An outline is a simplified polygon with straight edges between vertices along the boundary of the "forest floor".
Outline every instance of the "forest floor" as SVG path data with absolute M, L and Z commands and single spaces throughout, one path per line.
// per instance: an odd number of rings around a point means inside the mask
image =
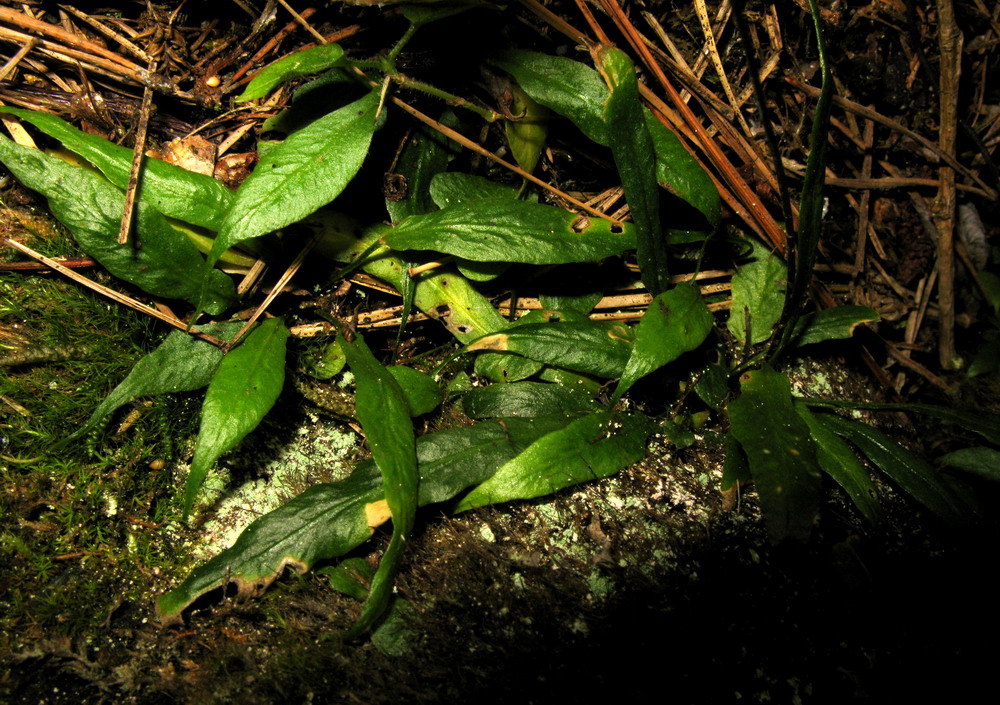
M 991 560 L 998 536 L 996 483 L 977 485 L 987 517 L 975 530 L 949 528 L 885 481 L 877 481 L 885 522 L 867 525 L 840 489 L 828 487 L 813 538 L 807 545 L 772 545 L 752 486 L 722 493 L 725 415 L 713 417 L 684 445 L 656 434 L 643 460 L 614 476 L 542 497 L 452 515 L 442 506 L 421 509 L 396 581 L 392 613 L 370 639 L 344 644 L 336 638 L 358 618 L 359 601 L 332 589 L 328 574 L 287 572 L 261 596 L 245 601 L 216 589 L 186 611 L 181 626 L 161 627 L 154 603 L 257 516 L 314 484 L 342 478 L 366 452 L 357 425 L 314 393 L 304 363 L 293 368 L 273 412 L 211 475 L 191 523 L 180 521 L 180 502 L 197 432 L 199 395 L 192 392 L 134 401 L 102 430 L 66 447 L 60 445 L 166 332 L 157 323 L 45 270 L 0 270 L 0 496 L 0 703 L 389 703 L 598 701 L 651 697 L 680 703 L 757 702 L 811 703 L 977 697 L 989 691 L 999 620 L 992 606 Z M 868 305 L 881 315 L 879 326 L 791 361 L 787 372 L 800 393 L 835 399 L 930 402 L 995 413 L 1000 409 L 1000 277 L 1000 207 L 993 155 L 1000 138 L 1000 13 L 976 0 L 955 5 L 964 38 L 956 133 L 959 191 L 946 191 L 940 154 L 938 6 L 887 2 L 823 12 L 838 96 L 829 156 L 829 201 L 817 278 L 839 302 Z M 149 139 L 158 144 L 215 118 L 231 96 L 212 96 L 211 78 L 267 63 L 312 41 L 307 31 L 273 2 L 233 3 L 231 22 L 185 7 L 166 40 L 201 104 L 161 96 Z M 746 8 L 766 78 L 771 114 L 791 175 L 806 162 L 815 56 L 811 22 L 805 10 L 752 3 Z M 43 55 L 11 80 L 0 80 L 0 101 L 47 110 L 111 136 L 120 125 L 132 127 L 141 89 L 122 76 L 91 73 Z M 521 5 L 505 9 L 497 37 L 463 31 L 464 16 L 445 20 L 403 55 L 420 78 L 479 91 L 480 78 L 469 78 L 485 44 L 527 36 L 558 46 L 548 29 Z M 85 257 L 36 195 L 6 175 L 1 192 L 0 230 L 54 256 Z M 390 3 L 383 12 L 347 5 L 302 13 L 310 25 L 356 51 L 384 49 L 403 26 Z M 288 317 L 304 317 L 332 297 L 348 319 L 397 304 L 397 299 L 360 287 L 318 295 L 308 269 L 279 303 Z M 648 10 L 693 66 L 706 43 L 689 2 L 623 3 L 636 22 Z M 935 198 L 958 199 L 965 220 L 952 295 L 942 300 L 935 287 L 939 257 Z M 928 459 L 955 448 L 965 434 L 914 416 L 894 414 L 879 426 Z M 605 163 L 556 139 L 540 170 L 575 192 L 588 193 Z M 403 348 L 425 367 L 448 356 L 449 337 L 435 321 L 418 321 L 407 330 Z M 738 92 L 748 84 L 744 54 L 730 22 L 715 21 L 722 58 Z M 50 29 L 90 38 L 93 26 L 46 3 L 26 4 Z M 751 162 L 737 166 L 766 209 L 780 213 L 780 198 Z M 425 432 L 469 424 L 456 400 L 419 422 Z M 108 126 L 84 106 L 99 91 L 125 103 Z M 121 26 L 162 27 L 172 8 L 157 7 L 156 19 L 130 6 Z M 351 554 L 376 565 L 390 538 L 381 529 Z M 382 186 L 369 178 L 350 194 L 357 204 L 384 208 Z M 252 129 L 235 144 L 231 170 L 257 150 Z M 395 327 L 365 330 L 373 349 L 392 349 Z M 746 234 L 754 218 L 727 211 L 723 229 Z M 553 3 L 557 15 L 584 26 L 572 3 Z M 243 117 L 228 115 L 216 143 L 242 128 Z M 727 102 L 711 66 L 701 85 Z M 24 42 L 0 31 L 5 60 Z M 301 339 L 292 344 L 304 361 L 318 344 Z M 751 107 L 749 139 L 758 139 L 760 117 Z M 482 139 L 496 148 L 502 131 L 483 129 Z M 634 404 L 655 411 L 669 405 L 641 397 Z M 89 267 L 88 276 L 110 286 L 113 277 Z M 3 13 L 27 13 L 20 3 L 1 2 Z M 0 30 L 27 29 L 3 14 Z M 4 263 L 24 258 L 5 249 Z

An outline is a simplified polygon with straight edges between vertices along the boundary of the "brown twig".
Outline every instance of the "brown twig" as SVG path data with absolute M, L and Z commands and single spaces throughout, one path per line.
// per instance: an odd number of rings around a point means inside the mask
M 956 204 L 955 199 L 955 173 L 950 167 L 942 167 L 939 171 L 940 187 L 932 209 L 934 221 L 938 231 L 937 253 L 938 303 L 940 309 L 938 350 L 940 363 L 944 369 L 956 369 L 960 364 L 954 342 L 954 229 Z M 939 142 L 941 153 L 955 155 L 958 119 L 957 115 L 960 66 L 963 37 L 956 24 L 951 0 L 937 0 L 940 55 L 939 113 L 940 117 Z

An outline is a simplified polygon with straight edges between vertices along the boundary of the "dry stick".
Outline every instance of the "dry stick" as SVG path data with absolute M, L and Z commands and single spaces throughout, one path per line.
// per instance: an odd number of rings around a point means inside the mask
M 854 266 L 855 272 L 859 273 L 863 270 L 869 229 L 869 211 L 871 190 L 866 188 L 861 195 L 860 203 L 858 207 L 859 219 L 856 233 L 855 256 Z M 873 156 L 872 152 L 874 131 L 874 123 L 870 120 L 865 120 L 863 140 L 865 147 L 861 173 L 862 179 L 870 179 L 872 175 Z
M 997 199 L 997 193 L 991 188 L 972 170 L 958 162 L 953 155 L 945 152 L 937 145 L 894 120 L 884 116 L 877 112 L 834 94 L 833 100 L 836 105 L 852 113 L 872 120 L 902 134 L 916 141 L 939 157 L 957 172 L 977 183 L 986 197 L 991 200 Z M 808 85 L 800 83 L 792 79 L 786 78 L 786 82 L 794 88 L 814 98 L 819 96 L 820 90 Z
M 126 295 L 104 286 L 62 265 L 59 261 L 45 256 L 25 245 L 12 239 L 8 238 L 6 244 L 26 254 L 76 282 L 92 290 L 113 300 L 182 330 L 188 330 L 188 324 L 175 317 L 160 312 Z M 221 347 L 224 342 L 212 336 L 191 328 L 190 333 L 214 345 Z
M 719 190 L 720 195 L 746 224 L 767 240 L 781 243 L 778 247 L 783 251 L 784 233 L 766 210 L 746 183 L 731 165 L 697 119 L 666 78 L 659 66 L 650 58 L 651 68 L 670 95 L 672 101 L 682 112 L 684 123 L 695 131 L 697 142 L 737 195 L 729 194 L 716 176 L 706 169 Z M 587 36 L 534 0 L 518 0 L 526 7 L 553 27 L 574 41 L 588 46 L 594 43 Z M 646 86 L 640 82 L 639 87 L 642 97 L 651 104 L 663 124 L 676 133 L 668 117 L 673 111 Z M 639 53 L 649 58 L 648 50 Z M 685 149 L 691 151 L 682 139 Z M 639 43 L 645 46 L 643 37 Z
M 628 39 L 632 47 L 641 58 L 646 66 L 655 76 L 685 120 L 694 130 L 700 140 L 700 144 L 739 200 L 744 204 L 753 216 L 754 220 L 767 239 L 781 252 L 785 251 L 787 236 L 768 211 L 764 208 L 759 199 L 730 163 L 688 105 L 681 100 L 678 93 L 650 52 L 639 34 L 615 0 L 601 0 L 602 5 Z
M 152 88 L 146 84 L 143 91 L 143 95 L 133 150 L 133 155 L 125 197 L 124 206 L 118 238 L 118 244 L 127 244 L 132 224 L 135 201 L 138 189 L 139 173 L 144 156 L 150 113 L 152 105 Z M 153 73 L 156 60 L 151 58 L 148 70 Z
M 96 43 L 86 39 L 55 25 L 33 18 L 22 12 L 0 7 L 0 21 L 6 22 L 14 26 L 18 26 L 31 31 L 35 31 L 82 51 L 107 60 L 126 70 L 134 70 L 139 68 L 136 64 L 123 58 L 119 55 Z
M 92 27 L 101 34 L 119 44 L 143 62 L 149 62 L 150 58 L 148 54 L 141 48 L 119 33 L 90 16 L 69 5 L 59 4 L 60 9 L 69 13 Z
M 405 111 L 441 134 L 464 147 L 496 163 L 526 179 L 591 215 L 609 221 L 614 225 L 621 224 L 598 210 L 593 208 L 513 164 L 508 162 L 471 140 L 452 129 L 432 119 L 396 96 L 391 96 L 390 100 Z
M 227 86 L 231 87 L 255 66 L 281 42 L 286 36 L 300 26 L 294 18 L 275 34 L 239 69 L 228 79 Z M 315 13 L 315 8 L 306 8 L 301 14 L 302 19 L 308 19 L 311 15 Z
M 937 251 L 938 257 L 938 304 L 940 309 L 938 354 L 941 367 L 951 370 L 960 366 L 954 339 L 954 262 L 955 172 L 950 168 L 943 166 L 939 170 L 940 188 L 933 206 L 933 216 L 939 235 Z M 942 152 L 954 155 L 956 146 L 958 94 L 961 56 L 963 37 L 956 24 L 951 0 L 937 0 L 939 25 L 938 32 L 940 51 L 940 82 L 939 86 L 940 116 L 939 144 Z
M 704 36 L 707 49 L 727 99 L 746 135 L 751 135 L 752 131 L 746 121 L 741 108 L 741 104 L 734 93 L 725 70 L 715 39 L 705 0 L 695 0 L 694 4 L 701 28 Z
M 239 341 L 265 311 L 270 304 L 277 296 L 300 268 L 306 257 L 320 238 L 322 234 L 317 234 L 305 245 L 294 260 L 275 284 L 267 296 L 239 332 L 228 342 L 223 345 L 223 351 L 227 351 L 236 345 Z
M 17 144 L 34 148 L 38 148 L 34 141 L 17 118 L 8 114 L 0 116 L 0 120 L 7 128 L 12 137 Z M 16 67 L 35 46 L 38 40 L 32 36 L 0 70 L 0 80 L 4 80 L 13 72 Z M 0 100 L 0 106 L 5 104 Z
M 307 22 L 305 18 L 297 12 L 284 0 L 278 0 L 279 3 L 292 15 L 295 20 L 311 34 L 321 44 L 326 44 L 327 40 Z

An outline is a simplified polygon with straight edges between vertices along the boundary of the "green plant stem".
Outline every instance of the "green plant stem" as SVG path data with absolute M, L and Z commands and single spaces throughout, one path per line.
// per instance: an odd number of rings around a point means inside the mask
M 815 0 L 809 0 L 817 41 L 817 49 L 821 75 L 821 90 L 815 111 L 811 135 L 811 148 L 803 184 L 798 228 L 794 240 L 795 250 L 790 249 L 788 265 L 790 283 L 786 291 L 785 305 L 779 323 L 780 341 L 769 355 L 769 360 L 773 365 L 791 342 L 796 323 L 801 314 L 811 281 L 817 253 L 823 214 L 823 190 L 825 179 L 825 157 L 831 107 L 833 100 L 833 80 L 827 56 L 819 9 Z
M 451 107 L 460 107 L 474 112 L 487 122 L 492 123 L 502 118 L 500 114 L 492 110 L 478 106 L 461 97 L 438 88 L 427 83 L 410 78 L 402 74 L 394 73 L 389 77 L 402 87 L 420 91 L 446 101 Z
M 415 34 L 420 26 L 411 22 L 404 34 L 384 59 L 387 65 L 387 72 L 395 72 L 395 61 L 399 55 Z

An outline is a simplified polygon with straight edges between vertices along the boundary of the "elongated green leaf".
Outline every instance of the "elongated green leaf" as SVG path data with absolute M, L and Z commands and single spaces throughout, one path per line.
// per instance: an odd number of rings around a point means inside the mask
M 855 445 L 877 466 L 901 488 L 930 510 L 946 521 L 960 524 L 970 518 L 970 509 L 943 480 L 929 463 L 904 448 L 880 431 L 867 424 L 831 414 L 816 414 L 820 422 L 836 434 L 845 438 Z
M 585 64 L 565 58 L 518 50 L 499 53 L 491 61 L 512 76 L 532 99 L 571 120 L 593 141 L 604 146 L 611 146 L 611 132 L 605 122 L 603 112 L 610 92 L 598 72 Z M 672 132 L 660 123 L 650 111 L 643 109 L 643 118 L 651 136 L 656 162 L 656 180 L 674 194 L 698 209 L 714 228 L 720 217 L 720 197 L 710 177 L 683 147 Z M 691 237 L 677 231 L 670 241 L 683 242 Z
M 418 277 L 414 294 L 415 306 L 431 317 L 439 320 L 460 342 L 468 343 L 485 335 L 508 327 L 509 323 L 483 295 L 473 288 L 467 279 L 445 268 L 439 268 Z M 517 355 L 499 354 L 480 355 L 476 362 L 476 372 L 495 381 L 516 381 L 536 373 L 542 366 Z M 405 265 L 398 256 L 383 254 L 369 261 L 362 267 L 366 272 L 389 283 L 398 289 L 402 287 Z M 357 243 L 351 252 L 362 253 L 385 230 L 375 227 L 370 235 Z
M 499 468 L 494 475 L 473 490 L 458 503 L 456 511 L 517 499 L 526 499 L 547 495 L 569 486 L 615 474 L 624 467 L 642 459 L 645 449 L 645 442 L 653 427 L 646 417 L 597 412 L 574 421 L 565 428 L 548 434 L 534 443 L 526 450 Z
M 718 225 L 721 217 L 721 201 L 717 188 L 709 175 L 698 162 L 684 147 L 676 135 L 656 118 L 649 110 L 644 110 L 646 126 L 652 139 L 656 156 L 656 178 L 660 185 L 676 196 L 693 206 L 704 215 L 709 225 L 714 228 Z
M 342 555 L 367 539 L 372 533 L 366 514 L 366 506 L 382 500 L 381 477 L 373 467 L 366 473 L 356 472 L 340 483 L 314 486 L 291 501 L 254 522 L 244 530 L 233 546 L 199 567 L 179 586 L 161 597 L 157 603 L 157 610 L 164 625 L 179 621 L 181 612 L 197 598 L 211 590 L 235 581 L 241 597 L 258 596 L 289 566 L 303 574 L 317 561 Z
M 609 85 L 610 93 L 602 111 L 609 137 L 609 142 L 624 190 L 636 232 L 637 258 L 643 283 L 654 297 L 668 289 L 669 279 L 666 242 L 660 219 L 655 150 L 644 116 L 644 109 L 640 100 L 635 68 L 625 53 L 613 47 L 605 47 L 598 53 Z
M 432 213 L 407 218 L 384 236 L 385 243 L 396 250 L 433 250 L 475 261 L 490 262 L 520 262 L 536 264 L 554 264 L 593 261 L 620 254 L 635 247 L 634 228 L 624 223 L 622 232 L 615 233 L 609 221 L 583 219 L 575 214 L 548 205 L 518 201 L 490 200 L 476 204 L 459 203 Z
M 811 439 L 809 428 L 797 414 L 793 405 L 788 378 L 767 368 L 746 373 L 742 379 L 741 394 L 728 406 L 732 433 L 746 453 L 768 529 L 773 540 L 806 540 L 818 513 L 821 494 L 821 477 L 814 444 Z
M 635 332 L 635 344 L 613 397 L 613 402 L 617 401 L 638 379 L 675 360 L 682 354 L 699 347 L 713 327 L 713 318 L 696 287 L 690 284 L 682 284 L 655 297 L 640 321 Z
M 518 83 L 535 101 L 572 120 L 591 140 L 605 146 L 609 144 L 608 127 L 602 116 L 603 107 L 608 96 L 608 90 L 597 71 L 582 63 L 566 58 L 519 50 L 510 50 L 498 54 L 491 61 L 516 79 Z
M 805 301 L 817 256 L 825 208 L 824 188 L 830 119 L 835 89 L 830 63 L 827 59 L 826 46 L 822 24 L 818 14 L 813 17 L 821 80 L 821 90 L 814 114 L 810 138 L 810 150 L 801 192 L 800 210 L 795 250 L 796 261 L 793 280 L 790 284 L 789 303 L 796 314 Z M 783 346 L 795 328 L 787 328 L 783 332 Z M 811 12 L 819 12 L 815 0 L 809 0 Z
M 485 199 L 494 199 L 513 200 L 517 198 L 517 189 L 493 182 L 483 177 L 457 172 L 446 172 L 436 175 L 431 184 L 430 194 L 436 204 L 441 208 L 464 202 L 473 207 Z M 477 262 L 466 259 L 458 258 L 456 266 L 463 275 L 472 281 L 491 281 L 506 271 L 510 267 L 508 262 Z
M 472 205 L 484 200 L 507 200 L 512 201 L 517 198 L 517 189 L 490 180 L 480 176 L 458 172 L 444 172 L 436 175 L 430 182 L 430 195 L 436 205 L 440 208 L 462 204 Z
M 384 553 L 359 619 L 346 636 L 351 638 L 367 631 L 384 611 L 388 604 L 394 579 L 406 540 L 413 527 L 418 498 L 419 479 L 413 427 L 410 418 L 410 406 L 395 377 L 377 362 L 359 333 L 354 343 L 342 338 L 341 342 L 350 367 L 357 380 L 356 413 L 364 431 L 374 460 L 382 475 L 385 500 L 393 521 L 393 530 L 389 545 Z
M 750 261 L 739 266 L 737 272 L 732 279 L 732 291 L 733 297 L 730 316 L 727 325 L 728 331 L 741 343 L 747 338 L 746 323 L 746 314 L 748 310 L 752 334 L 749 342 L 756 344 L 767 340 L 780 317 L 784 303 L 784 289 L 787 272 L 786 266 L 779 257 L 771 253 L 762 244 L 752 241 L 753 254 Z
M 275 61 L 256 74 L 236 101 L 241 102 L 252 100 L 265 96 L 281 83 L 303 76 L 319 73 L 328 69 L 345 64 L 343 48 L 336 44 L 326 44 L 299 51 Z
M 840 409 L 854 409 L 884 411 L 900 411 L 924 414 L 975 433 L 993 443 L 1000 443 L 1000 416 L 984 412 L 973 412 L 941 406 L 923 404 L 901 403 L 884 403 L 831 400 L 812 398 L 802 398 L 803 402 L 812 407 L 822 407 Z
M 209 176 L 192 172 L 160 160 L 146 157 L 140 175 L 139 202 L 148 204 L 165 215 L 217 231 L 233 199 L 233 194 L 222 184 Z M 56 116 L 52 115 L 2 106 L 0 112 L 8 112 L 32 124 L 99 169 L 112 184 L 123 190 L 127 187 L 133 156 L 132 150 L 117 145 L 98 136 L 84 133 Z
M 161 345 L 137 362 L 128 375 L 95 410 L 86 423 L 67 440 L 73 440 L 91 431 L 109 415 L 121 406 L 137 398 L 175 392 L 192 391 L 208 385 L 223 357 L 222 351 L 218 347 L 177 329 L 170 333 Z M 211 324 L 199 327 L 200 331 L 224 340 L 231 338 L 244 324 L 239 323 Z
M 433 377 L 410 367 L 402 366 L 392 366 L 387 369 L 399 386 L 404 395 L 410 415 L 414 417 L 428 413 L 438 406 L 443 399 L 443 392 Z
M 206 264 L 203 258 L 187 237 L 169 225 L 163 215 L 148 205 L 140 204 L 136 216 L 137 245 L 132 242 L 121 245 L 117 242 L 124 199 L 122 192 L 98 175 L 33 149 L 23 147 L 0 137 L 0 159 L 24 185 L 46 196 L 53 214 L 71 231 L 81 248 L 117 277 L 133 284 L 156 296 L 194 300 L 200 296 Z M 235 289 L 229 277 L 217 270 L 209 270 L 205 310 L 217 315 L 235 299 Z
M 975 475 L 994 482 L 1000 482 L 1000 451 L 991 448 L 979 447 L 961 449 L 947 454 L 936 460 L 939 464 Z
M 816 445 L 816 455 L 822 469 L 836 481 L 847 493 L 864 517 L 872 524 L 878 524 L 880 520 L 880 507 L 874 485 L 867 469 L 848 445 L 816 418 L 804 403 L 795 399 L 795 410 L 809 428 L 810 433 Z
M 489 351 L 512 352 L 540 362 L 580 372 L 611 378 L 620 376 L 632 353 L 633 333 L 629 327 L 619 323 L 586 322 L 576 322 L 530 324 L 513 327 L 504 332 L 485 337 L 468 346 L 468 351 Z
M 209 469 L 221 455 L 231 449 L 258 425 L 277 399 L 284 381 L 285 343 L 290 331 L 276 317 L 261 324 L 247 336 L 243 343 L 223 357 L 208 387 L 201 414 L 201 423 L 184 497 L 184 516 L 189 513 L 199 489 Z
M 419 502 L 421 506 L 449 500 L 465 489 L 481 483 L 491 477 L 499 467 L 522 452 L 541 437 L 565 427 L 571 419 L 560 413 L 526 418 L 513 417 L 483 422 L 471 427 L 452 429 L 431 434 L 418 440 L 418 455 L 420 475 Z
M 375 525 L 387 519 L 378 508 L 383 501 L 382 477 L 373 461 L 360 464 L 348 478 L 340 482 L 317 485 L 251 524 L 231 547 L 195 570 L 182 584 L 159 599 L 156 609 L 164 623 L 178 621 L 183 610 L 200 596 L 231 581 L 235 582 L 242 597 L 258 596 L 288 565 L 301 573 L 311 568 L 316 561 L 335 558 L 351 550 L 369 538 Z M 448 500 L 463 490 L 487 479 L 504 463 L 518 454 L 540 437 L 565 426 L 566 418 L 561 416 L 489 421 L 470 427 L 453 429 L 424 436 L 416 442 L 420 474 L 419 502 L 422 506 Z
M 800 346 L 836 339 L 845 339 L 851 337 L 855 328 L 865 322 L 878 321 L 879 314 L 869 307 L 859 306 L 838 306 L 805 316 L 799 320 L 794 337 L 795 343 Z
M 288 137 L 283 143 L 269 150 L 237 192 L 235 200 L 222 225 L 210 258 L 212 262 L 225 250 L 241 241 L 268 233 L 300 220 L 336 198 L 356 174 L 365 158 L 374 132 L 378 93 L 370 94 L 317 120 Z
M 532 417 L 553 414 L 574 414 L 594 411 L 599 408 L 589 394 L 559 385 L 550 383 L 526 382 L 519 382 L 510 384 L 496 384 L 472 390 L 463 396 L 463 411 L 471 418 L 506 417 Z

